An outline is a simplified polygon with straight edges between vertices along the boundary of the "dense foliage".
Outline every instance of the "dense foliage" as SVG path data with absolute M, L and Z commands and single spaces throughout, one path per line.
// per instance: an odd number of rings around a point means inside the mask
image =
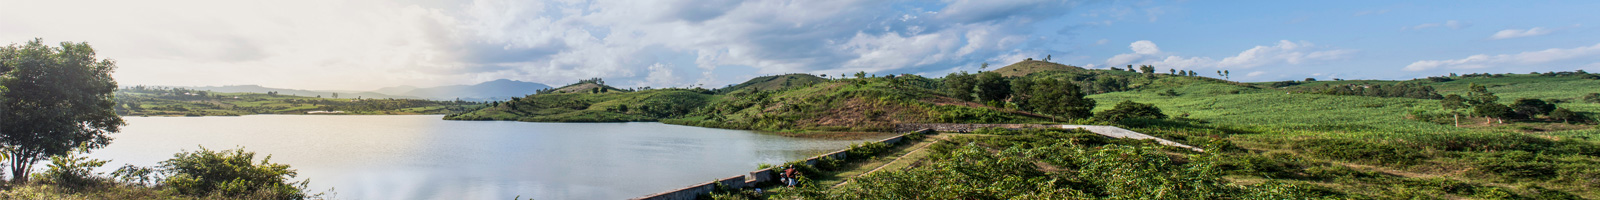
M 111 60 L 97 59 L 94 49 L 86 43 L 61 42 L 59 47 L 46 46 L 40 38 L 23 45 L 13 44 L 0 49 L 0 153 L 6 158 L 3 163 L 8 166 L 13 182 L 26 182 L 36 162 L 46 158 L 65 155 L 78 148 L 97 149 L 109 144 L 111 140 L 110 134 L 118 132 L 124 122 L 113 110 L 113 92 L 117 86 L 111 75 L 116 66 Z
M 118 169 L 110 175 L 94 172 L 107 161 L 68 155 L 53 157 L 48 169 L 34 175 L 33 182 L 9 185 L 7 190 L 0 192 L 0 199 L 291 199 L 324 198 L 321 194 L 308 194 L 305 188 L 306 181 L 290 181 L 297 173 L 287 165 L 269 162 L 270 156 L 257 162 L 253 153 L 239 149 L 214 151 L 202 148 L 191 152 L 182 152 L 154 167 L 145 167 L 129 165 Z

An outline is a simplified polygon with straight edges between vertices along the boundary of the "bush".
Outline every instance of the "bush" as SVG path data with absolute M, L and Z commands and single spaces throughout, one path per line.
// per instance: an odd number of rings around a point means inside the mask
M 1104 111 L 1095 115 L 1095 119 L 1097 120 L 1109 122 L 1118 122 L 1125 119 L 1163 119 L 1167 118 L 1167 115 L 1163 114 L 1161 110 L 1151 104 L 1143 104 L 1134 102 L 1130 100 L 1125 100 L 1125 101 L 1118 103 L 1113 109 Z
M 204 195 L 234 197 L 248 196 L 254 199 L 301 199 L 305 197 L 304 190 L 306 182 L 302 181 L 297 182 L 288 180 L 296 175 L 295 170 L 289 169 L 290 165 L 270 163 L 270 154 L 257 163 L 252 163 L 255 154 L 241 149 L 213 151 L 201 147 L 198 151 L 177 153 L 174 158 L 161 162 L 161 169 L 171 175 L 162 183 L 179 193 L 189 195 Z
M 52 156 L 48 167 L 45 171 L 35 174 L 35 179 L 71 189 L 78 189 L 94 185 L 103 182 L 105 179 L 92 172 L 95 168 L 103 166 L 107 161 L 74 156 L 69 154 L 65 156 Z

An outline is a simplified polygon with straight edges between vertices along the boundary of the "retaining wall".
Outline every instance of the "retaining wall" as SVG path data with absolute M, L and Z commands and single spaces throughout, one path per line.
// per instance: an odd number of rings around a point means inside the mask
M 700 195 L 707 194 L 715 190 L 717 184 L 720 183 L 731 188 L 741 188 L 757 186 L 759 184 L 770 182 L 774 182 L 778 180 L 778 175 L 773 168 L 768 168 L 749 172 L 749 175 L 740 175 L 678 189 L 668 191 L 637 198 L 634 200 L 690 200 L 695 199 Z M 829 157 L 842 160 L 846 158 L 848 149 L 845 149 L 809 158 L 803 161 L 805 164 L 814 166 L 818 160 Z M 912 133 L 907 133 L 877 141 L 879 143 L 894 144 L 903 141 L 904 137 Z M 926 134 L 931 133 L 935 129 L 916 129 L 913 133 L 919 133 Z
M 1032 124 L 967 124 L 945 123 L 908 123 L 904 124 L 895 124 L 895 131 L 911 131 L 927 129 L 940 132 L 956 132 L 965 133 L 984 128 L 1026 129 L 1047 128 L 1048 125 Z

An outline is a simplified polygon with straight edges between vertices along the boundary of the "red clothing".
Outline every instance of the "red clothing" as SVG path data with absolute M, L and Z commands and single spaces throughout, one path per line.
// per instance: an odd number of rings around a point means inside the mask
M 784 170 L 783 177 L 794 178 L 794 173 L 795 175 L 796 171 L 794 168 L 789 168 Z

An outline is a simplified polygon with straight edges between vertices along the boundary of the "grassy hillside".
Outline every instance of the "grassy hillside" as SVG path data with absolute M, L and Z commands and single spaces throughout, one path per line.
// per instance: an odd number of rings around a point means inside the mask
M 710 91 L 700 89 L 696 90 L 682 89 L 657 89 L 632 92 L 614 90 L 598 93 L 572 92 L 568 93 L 559 92 L 530 95 L 508 101 L 491 103 L 488 107 L 471 112 L 449 115 L 444 119 L 457 120 L 507 120 L 541 122 L 607 122 L 654 121 L 665 118 L 682 116 L 703 105 L 711 98 Z M 590 83 L 584 83 L 562 88 L 569 89 L 579 87 L 587 87 L 589 91 L 595 91 L 591 88 L 609 88 L 611 87 Z
M 477 109 L 481 105 L 476 102 L 454 101 L 438 101 L 411 99 L 329 98 L 257 93 L 219 93 L 179 88 L 130 87 L 121 89 L 116 92 L 116 103 L 114 107 L 119 115 L 132 116 L 233 116 L 253 114 L 306 114 L 313 111 L 339 111 L 331 114 L 449 114 Z
M 1025 76 L 1041 72 L 1062 72 L 1073 73 L 1084 72 L 1088 70 L 1079 67 L 1049 62 L 1034 60 L 1029 60 L 1016 63 L 996 69 L 992 71 L 1007 77 L 1014 77 Z
M 1600 103 L 1583 101 L 1584 95 L 1600 92 L 1600 81 L 1588 76 L 1482 75 L 1403 81 L 1346 80 L 1242 83 L 1212 78 L 1109 70 L 1089 70 L 1046 62 L 1026 61 L 989 72 L 934 79 L 908 75 L 828 80 L 811 84 L 778 84 L 806 78 L 795 75 L 764 77 L 718 91 L 656 90 L 629 92 L 537 94 L 452 118 L 539 121 L 618 121 L 659 120 L 666 123 L 707 127 L 794 132 L 885 132 L 898 123 L 1069 123 L 1114 125 L 1207 149 L 1205 153 L 1162 150 L 1158 152 L 1108 152 L 1164 161 L 1168 173 L 1192 173 L 1232 189 L 1270 187 L 1275 198 L 1428 199 L 1545 199 L 1600 198 L 1600 165 L 1600 131 L 1591 120 L 1569 123 L 1540 119 L 1512 119 L 1502 123 L 1482 117 L 1463 116 L 1461 128 L 1429 117 L 1443 113 L 1439 95 L 1464 94 L 1469 84 L 1485 85 L 1504 104 L 1523 98 L 1544 99 L 1593 119 L 1600 116 Z M 1029 180 L 1005 179 L 1016 174 L 966 174 L 973 180 L 1011 180 L 1034 186 L 1045 185 L 1043 177 L 1093 179 L 1081 175 L 1101 172 L 1068 170 L 1115 170 L 1074 166 L 1093 160 L 1067 161 L 1050 151 L 1081 153 L 1124 147 L 1054 142 L 1052 134 L 989 132 L 1006 137 L 959 138 L 905 170 L 909 172 L 857 178 L 885 181 L 881 188 L 917 188 L 911 181 L 958 181 L 942 175 L 909 178 L 889 176 L 938 174 L 938 168 L 988 160 L 953 157 L 951 145 L 966 145 L 973 152 L 1035 152 L 1012 154 L 1005 159 L 1070 166 L 1017 165 L 1009 167 L 1038 167 L 1033 171 L 1020 169 Z M 1029 100 L 1045 79 L 1063 80 L 1076 86 L 1097 103 L 1092 105 L 1095 116 L 1054 116 L 1034 113 L 1041 105 Z M 1123 112 L 1122 101 L 1151 104 L 1167 117 L 1101 118 L 1101 114 Z M 894 191 L 851 187 L 845 190 L 796 190 L 801 194 L 848 194 L 869 196 Z M 1144 182 L 1124 194 L 1160 192 L 1158 188 L 1185 188 L 1176 182 Z M 639 112 L 637 106 L 665 106 L 659 102 L 677 102 L 669 112 Z M 1075 185 L 1067 188 L 1084 188 L 1092 197 L 1107 194 L 1102 186 Z M 1034 173 L 1080 173 L 1076 177 Z M 985 104 L 970 101 L 984 95 Z M 1180 172 L 1179 168 L 1210 170 Z M 992 92 L 1011 96 L 997 99 Z M 1358 92 L 1338 92 L 1334 87 Z M 797 194 L 785 189 L 778 194 Z
M 743 90 L 719 96 L 708 105 L 683 118 L 663 121 L 669 123 L 711 127 L 793 132 L 804 131 L 888 131 L 897 123 L 1003 123 L 1048 122 L 1048 118 L 1015 110 L 990 107 L 945 96 L 939 92 L 912 84 L 921 77 L 911 76 L 846 79 L 786 90 Z
M 717 89 L 718 93 L 728 93 L 737 92 L 745 90 L 764 91 L 769 91 L 784 90 L 805 87 L 815 84 L 829 81 L 829 80 L 809 74 L 786 74 L 781 75 L 757 77 L 742 83 L 722 88 Z

